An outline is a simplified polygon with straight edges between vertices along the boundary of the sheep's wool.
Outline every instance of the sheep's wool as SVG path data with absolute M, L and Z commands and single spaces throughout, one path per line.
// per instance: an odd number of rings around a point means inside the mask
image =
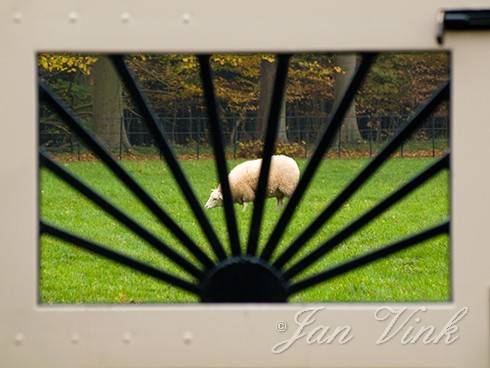
M 298 166 L 294 159 L 283 155 L 274 155 L 272 158 L 267 190 L 267 197 L 276 197 L 279 203 L 285 197 L 290 197 L 298 184 L 300 173 Z M 233 200 L 236 203 L 252 202 L 254 199 L 261 167 L 262 159 L 258 159 L 244 162 L 233 168 L 229 175 L 229 179 Z

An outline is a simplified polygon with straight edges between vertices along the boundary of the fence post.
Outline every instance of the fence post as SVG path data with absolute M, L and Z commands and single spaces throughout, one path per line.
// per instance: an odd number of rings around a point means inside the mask
M 432 140 L 432 157 L 435 157 L 435 125 L 435 121 L 434 117 L 432 117 L 431 122 Z
M 73 138 L 70 134 L 70 142 L 71 154 L 73 157 L 74 151 L 74 147 Z
M 305 160 L 308 156 L 308 152 L 307 150 L 308 148 L 306 140 L 304 142 L 305 147 L 304 151 L 305 149 Z
M 200 149 L 201 131 L 201 126 L 202 124 L 201 117 L 199 117 L 197 127 L 197 141 L 196 150 L 197 160 L 199 160 L 200 156 Z
M 337 154 L 339 158 L 341 155 L 341 136 L 342 126 L 340 126 L 338 132 L 338 141 Z
M 400 147 L 400 153 L 401 157 L 404 157 L 404 143 L 402 143 Z
M 80 151 L 80 143 L 78 140 L 77 145 L 77 156 L 79 162 L 81 160 Z
M 166 136 L 163 123 L 163 120 L 159 118 L 157 123 L 158 123 L 160 129 L 163 133 L 165 137 Z M 162 151 L 160 148 L 160 147 L 157 143 L 157 149 L 159 153 L 160 160 L 163 161 L 164 159 Z
M 237 143 L 238 129 L 236 129 L 235 132 L 233 142 L 233 157 L 236 161 L 237 146 Z
M 373 156 L 372 155 L 372 127 L 368 127 L 369 131 L 368 137 L 369 141 L 369 157 Z
M 124 121 L 123 116 L 121 116 L 120 121 L 120 132 L 119 149 L 119 160 L 122 160 L 122 151 L 123 133 L 123 123 Z
M 449 120 L 447 119 L 445 119 L 446 135 L 447 144 L 449 145 L 450 143 L 450 127 Z

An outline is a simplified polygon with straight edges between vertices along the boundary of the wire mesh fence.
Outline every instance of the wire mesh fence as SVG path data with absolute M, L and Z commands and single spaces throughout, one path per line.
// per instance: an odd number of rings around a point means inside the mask
M 352 118 L 354 122 L 345 120 L 328 155 L 341 158 L 356 157 L 371 157 L 404 125 L 408 118 L 391 116 L 374 117 L 365 115 Z M 141 118 L 133 114 L 126 114 L 120 121 L 96 122 L 105 128 L 95 133 L 118 159 L 145 158 L 159 158 L 159 151 Z M 162 131 L 178 157 L 186 159 L 200 159 L 212 157 L 212 150 L 209 143 L 207 128 L 207 121 L 205 117 L 171 117 L 161 116 L 159 120 Z M 311 115 L 287 116 L 280 133 L 280 137 L 276 152 L 299 158 L 308 157 L 316 146 L 316 142 L 327 121 L 327 116 Z M 448 149 L 449 139 L 449 122 L 447 116 L 431 116 L 401 147 L 397 154 L 401 157 L 433 157 L 442 155 Z M 224 142 L 225 140 L 228 158 L 248 158 L 260 156 L 262 132 L 256 129 L 256 121 L 255 117 L 243 118 L 227 115 L 223 120 Z M 49 152 L 66 156 L 71 159 L 82 160 L 90 154 L 71 132 L 55 121 L 40 120 L 40 145 Z

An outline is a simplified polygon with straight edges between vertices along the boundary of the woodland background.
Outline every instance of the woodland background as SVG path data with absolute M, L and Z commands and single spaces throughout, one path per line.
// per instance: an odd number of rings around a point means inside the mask
M 337 141 L 335 154 L 354 155 L 371 154 L 403 124 L 414 111 L 441 83 L 449 78 L 449 54 L 439 52 L 419 53 L 381 53 L 346 116 Z M 156 154 L 151 137 L 124 89 L 108 58 L 102 55 L 39 54 L 39 77 L 55 90 L 107 147 L 125 157 L 150 157 Z M 160 55 L 137 54 L 128 56 L 127 61 L 156 112 L 168 140 L 181 157 L 201 157 L 207 155 L 206 111 L 204 107 L 197 60 L 194 56 L 170 54 Z M 281 115 L 277 150 L 295 156 L 307 156 L 325 123 L 337 96 L 343 91 L 359 60 L 357 54 L 295 54 L 291 60 L 285 101 Z M 276 61 L 272 54 L 223 54 L 211 58 L 220 115 L 230 154 L 246 157 L 259 155 L 275 71 Z M 411 154 L 416 155 L 436 155 L 446 149 L 449 135 L 448 108 L 444 104 L 412 138 Z M 47 150 L 85 157 L 84 149 L 52 112 L 40 106 L 40 142 Z

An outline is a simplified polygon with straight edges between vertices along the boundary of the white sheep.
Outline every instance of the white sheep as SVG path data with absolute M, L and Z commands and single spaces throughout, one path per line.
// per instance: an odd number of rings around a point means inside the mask
M 272 157 L 266 197 L 276 197 L 277 201 L 276 208 L 280 208 L 283 202 L 284 197 L 290 197 L 295 189 L 299 180 L 300 172 L 297 164 L 294 159 L 283 155 L 274 155 Z M 249 202 L 253 202 L 255 198 L 255 192 L 257 188 L 258 181 L 262 159 L 258 159 L 244 162 L 234 167 L 228 175 L 233 202 L 243 204 L 243 210 L 245 210 Z M 214 208 L 223 204 L 223 197 L 220 184 L 215 190 L 214 188 L 204 208 Z

